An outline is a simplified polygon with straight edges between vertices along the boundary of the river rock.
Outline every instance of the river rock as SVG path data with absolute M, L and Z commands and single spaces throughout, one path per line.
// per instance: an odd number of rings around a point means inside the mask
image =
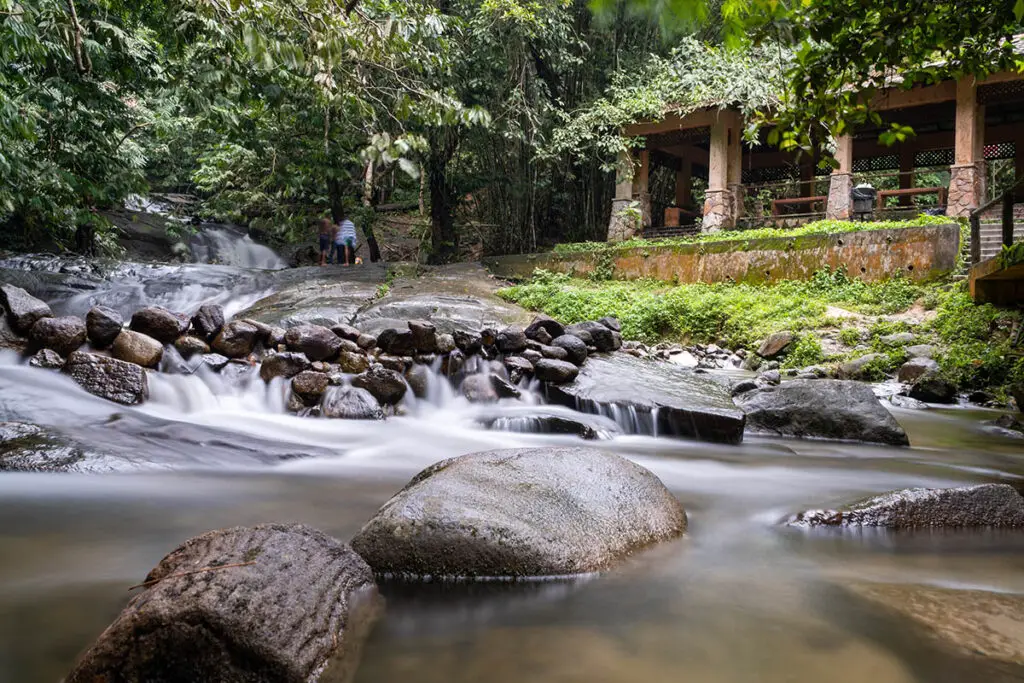
M 308 370 L 295 375 L 292 380 L 292 390 L 307 406 L 317 404 L 325 392 L 329 384 L 329 378 L 325 373 Z
M 748 426 L 752 431 L 783 436 L 871 442 L 902 446 L 910 445 L 905 431 L 875 396 L 870 386 L 857 381 L 823 380 L 794 380 L 779 385 L 741 394 L 736 397 L 736 402 L 746 413 Z
M 422 353 L 432 353 L 436 351 L 436 328 L 432 323 L 421 320 L 411 320 L 407 323 L 411 334 L 413 345 L 415 350 Z
M 203 364 L 215 371 L 220 371 L 231 362 L 229 358 L 221 354 L 215 353 L 209 353 L 203 355 Z
M 837 371 L 837 375 L 840 379 L 857 380 L 871 380 L 876 379 L 873 375 L 872 367 L 875 361 L 885 358 L 885 354 L 875 353 L 870 353 L 855 359 L 847 362 L 840 365 Z
M 568 360 L 570 355 L 568 350 L 562 346 L 542 345 L 539 350 L 539 351 L 544 358 L 548 358 L 556 360 Z M 582 348 L 585 352 L 585 347 Z
M 621 333 L 621 324 L 619 320 L 614 317 L 607 316 L 602 318 L 596 321 L 613 331 Z
M 956 386 L 949 381 L 933 373 L 921 376 L 913 383 L 908 392 L 909 397 L 928 403 L 951 404 L 956 402 L 957 394 Z
M 565 327 L 560 323 L 549 317 L 544 315 L 537 315 L 524 332 L 527 338 L 541 341 L 541 343 L 550 343 L 550 340 L 560 337 L 566 333 Z M 538 331 L 543 330 L 546 335 L 551 338 L 546 342 L 542 341 L 538 339 Z
M 286 348 L 286 344 L 285 340 L 287 332 L 283 327 L 275 326 L 269 326 L 269 330 L 266 341 L 268 348 L 276 350 L 283 350 Z
M 917 357 L 908 361 L 901 366 L 898 373 L 898 381 L 902 383 L 913 383 L 924 375 L 937 373 L 939 370 L 939 366 L 937 362 L 930 358 L 924 357 Z
M 577 324 L 575 325 L 571 325 L 566 328 L 566 335 L 574 336 L 583 341 L 586 346 L 591 347 L 593 346 L 593 338 L 589 330 Z
M 89 471 L 85 465 L 88 458 L 98 456 L 83 449 L 65 437 L 47 431 L 37 425 L 14 422 L 0 422 L 0 472 L 54 472 Z
M 586 362 L 588 354 L 587 345 L 583 340 L 576 336 L 571 334 L 564 334 L 554 339 L 551 344 L 552 346 L 564 349 L 567 353 L 566 360 L 578 366 L 582 365 Z
M 332 332 L 341 338 L 353 342 L 357 342 L 362 333 L 356 328 L 346 324 L 340 324 L 331 327 Z
M 138 365 L 112 358 L 82 351 L 76 351 L 70 355 L 64 368 L 65 372 L 89 393 L 125 405 L 133 405 L 143 402 L 148 394 L 148 384 L 146 371 Z
M 394 356 L 386 354 L 381 354 L 376 357 L 376 362 L 388 369 L 403 374 L 412 364 L 412 359 L 407 357 Z
M 224 325 L 226 320 L 223 309 L 219 304 L 202 304 L 191 320 L 192 327 L 196 334 L 206 341 L 212 340 L 220 331 Z
M 454 351 L 457 347 L 453 335 L 447 333 L 437 334 L 436 343 L 436 350 L 438 354 L 446 354 Z
M 1024 528 L 1024 499 L 1008 484 L 984 484 L 957 488 L 937 489 L 914 488 L 891 492 L 870 498 L 838 510 L 812 510 L 799 513 L 788 522 L 795 526 L 844 526 L 883 527 L 891 529 L 988 527 L 1011 528 Z
M 460 373 L 464 368 L 466 361 L 466 356 L 462 351 L 457 349 L 446 356 L 442 357 L 441 369 L 441 373 L 448 377 L 453 377 Z
M 341 349 L 342 341 L 336 334 L 329 329 L 319 325 L 307 324 L 290 328 L 285 334 L 285 343 L 290 351 L 302 352 L 312 361 L 333 359 Z
M 571 362 L 551 359 L 543 359 L 534 366 L 534 374 L 537 379 L 541 381 L 553 384 L 565 384 L 576 379 L 580 371 L 578 367 Z
M 352 385 L 358 388 L 367 389 L 382 405 L 394 405 L 400 402 L 405 395 L 407 387 L 402 375 L 398 372 L 386 368 L 381 365 L 374 365 L 366 371 L 353 378 Z
M 358 347 L 365 351 L 371 350 L 377 346 L 377 337 L 366 334 L 361 334 L 356 341 Z
M 164 354 L 163 346 L 156 340 L 144 334 L 126 328 L 118 335 L 113 344 L 111 352 L 116 359 L 144 367 L 156 367 L 160 362 Z
M 54 350 L 50 349 L 42 349 L 29 359 L 29 366 L 47 369 L 60 369 L 64 366 L 65 362 L 64 358 Z
M 86 318 L 87 337 L 95 348 L 102 349 L 109 347 L 114 341 L 123 328 L 123 319 L 120 313 L 110 308 L 103 306 L 95 306 L 88 311 Z
M 904 346 L 912 344 L 916 341 L 916 337 L 914 334 L 907 332 L 903 332 L 880 336 L 877 340 L 882 344 L 888 346 Z
M 909 346 L 905 348 L 908 358 L 933 358 L 936 352 L 936 348 L 934 346 L 925 344 Z
M 213 531 L 189 540 L 167 556 L 148 574 L 141 590 L 81 659 L 65 683 L 146 683 L 180 681 L 239 683 L 256 681 L 300 683 L 345 680 L 344 670 L 351 671 L 376 612 L 376 589 L 370 568 L 350 547 L 314 529 L 300 525 L 269 525 Z
M 591 338 L 585 341 L 590 345 L 594 347 L 600 352 L 610 352 L 615 350 L 621 346 L 621 339 L 617 345 L 615 335 L 611 329 L 600 323 L 589 321 L 570 326 L 566 332 L 584 339 L 584 332 Z
M 482 339 L 479 332 L 456 329 L 453 333 L 453 338 L 457 347 L 465 353 L 471 355 L 479 352 L 482 346 Z
M 291 378 L 311 368 L 311 363 L 304 354 L 296 352 L 280 352 L 263 358 L 260 369 L 260 376 L 266 383 L 277 377 Z
M 527 361 L 531 363 L 531 366 L 540 360 L 544 357 L 542 353 L 538 350 L 531 348 L 529 348 L 522 352 L 521 357 Z
M 781 382 L 781 373 L 777 370 L 767 370 L 761 373 L 760 373 L 757 379 L 759 386 L 778 386 Z
M 259 343 L 266 343 L 269 339 L 274 329 L 271 325 L 255 319 L 249 318 L 245 318 L 240 320 L 254 327 L 257 329 L 256 340 Z
M 87 335 L 86 325 L 80 318 L 72 316 L 58 317 L 42 317 L 32 326 L 29 337 L 35 348 L 49 348 L 64 356 L 70 355 L 85 343 Z
M 388 328 L 380 332 L 377 337 L 377 344 L 379 348 L 387 354 L 398 356 L 412 356 L 416 350 L 414 337 L 411 331 L 401 331 L 396 329 Z
M 521 577 L 567 575 L 605 570 L 624 558 L 651 545 L 681 536 L 686 528 L 686 514 L 677 500 L 652 473 L 631 461 L 606 452 L 582 448 L 539 448 L 470 454 L 436 463 L 417 475 L 403 490 L 386 503 L 353 539 L 353 546 L 378 574 L 412 577 Z
M 789 331 L 781 331 L 771 335 L 761 343 L 757 351 L 757 355 L 764 359 L 773 359 L 784 354 L 795 340 L 795 335 Z
M 187 359 L 196 355 L 204 355 L 210 352 L 210 346 L 202 339 L 190 334 L 181 337 L 175 341 L 174 346 L 176 350 L 183 358 Z
M 526 343 L 527 339 L 522 328 L 514 326 L 508 326 L 499 331 L 496 336 L 495 345 L 502 354 L 514 354 L 520 352 L 526 348 Z
M 427 365 L 415 364 L 405 372 L 406 381 L 413 393 L 416 397 L 422 399 L 427 397 L 429 389 L 430 377 L 430 370 Z
M 384 420 L 384 412 L 374 396 L 364 389 L 350 386 L 343 387 L 331 387 L 326 393 L 322 402 L 322 413 L 325 417 L 339 419 L 372 420 Z
M 521 391 L 508 380 L 496 374 L 491 374 L 490 379 L 493 387 L 499 399 L 505 398 L 516 399 L 521 398 Z
M 503 364 L 509 375 L 509 380 L 513 383 L 517 383 L 525 377 L 531 377 L 534 372 L 534 366 L 530 361 L 521 356 L 508 356 L 504 358 Z
M 656 414 L 658 434 L 725 443 L 738 443 L 742 441 L 745 423 L 744 412 L 734 405 L 728 388 L 708 377 L 664 363 L 636 358 L 627 354 L 616 354 L 609 356 L 595 356 L 581 369 L 575 381 L 562 386 L 549 385 L 546 390 L 551 400 L 574 409 L 597 413 L 602 407 L 632 408 L 640 417 Z
M 52 316 L 51 308 L 44 302 L 36 298 L 20 287 L 8 284 L 0 284 L 0 302 L 6 310 L 9 323 L 14 332 L 24 335 L 28 334 L 34 325 L 39 319 Z
M 254 350 L 258 332 L 256 327 L 248 323 L 237 320 L 225 324 L 212 343 L 213 350 L 230 358 L 244 358 Z
M 366 371 L 370 366 L 369 358 L 364 353 L 344 350 L 339 353 L 337 361 L 342 372 L 349 374 L 358 374 Z
M 478 373 L 466 377 L 463 381 L 461 387 L 461 392 L 466 399 L 473 403 L 490 403 L 498 400 L 499 396 L 492 379 L 492 375 L 485 373 Z
M 160 306 L 150 306 L 136 311 L 131 318 L 130 329 L 153 338 L 163 344 L 170 344 L 187 331 L 190 323 L 189 319 L 182 315 L 174 313 Z
M 1013 399 L 1017 406 L 1018 411 L 1024 413 L 1024 383 L 1019 383 L 1012 385 L 1008 388 L 1008 392 Z

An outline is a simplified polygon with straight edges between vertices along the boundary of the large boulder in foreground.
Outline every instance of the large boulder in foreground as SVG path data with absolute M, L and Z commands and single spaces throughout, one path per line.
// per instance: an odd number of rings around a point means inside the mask
M 148 382 L 146 372 L 141 366 L 108 357 L 81 351 L 76 351 L 70 355 L 64 367 L 64 371 L 89 393 L 125 405 L 134 405 L 142 402 L 148 397 Z
M 66 356 L 77 350 L 86 341 L 87 333 L 85 322 L 80 318 L 73 316 L 58 317 L 45 317 L 38 320 L 33 326 L 30 333 L 30 339 L 37 348 L 52 349 L 62 356 Z
M 66 683 L 132 683 L 193 681 L 305 683 L 348 680 L 342 673 L 352 669 L 374 614 L 376 590 L 370 568 L 346 545 L 306 525 L 269 525 L 215 531 L 193 538 L 165 557 L 147 576 L 141 591 L 107 628 L 66 679 Z
M 788 523 L 794 526 L 884 527 L 889 529 L 990 527 L 1007 528 L 1024 528 L 1024 499 L 1011 486 L 1004 484 L 984 484 L 975 486 L 941 489 L 916 488 L 890 492 L 854 504 L 846 508 L 835 510 L 812 510 L 797 514 Z
M 13 285 L 0 283 L 0 302 L 6 310 L 10 326 L 16 333 L 27 335 L 33 326 L 39 319 L 52 316 L 51 308 L 44 302 L 29 294 L 26 290 Z
M 540 448 L 471 454 L 443 461 L 424 470 L 378 511 L 353 540 L 352 546 L 380 574 L 410 577 L 520 577 L 569 575 L 606 569 L 624 557 L 656 543 L 680 536 L 687 529 L 684 509 L 656 476 L 637 464 L 613 454 L 585 448 Z
M 868 442 L 902 446 L 910 445 L 906 433 L 892 415 L 876 398 L 870 386 L 852 381 L 830 380 L 793 380 L 782 384 L 740 394 L 736 398 L 736 403 L 746 411 L 748 428 L 755 432 L 794 437 Z
M 733 402 L 728 390 L 713 380 L 669 364 L 635 358 L 626 354 L 617 354 L 609 356 L 593 356 L 582 368 L 574 381 L 560 386 L 549 385 L 546 390 L 550 400 L 583 412 L 607 414 L 636 414 L 636 420 L 623 421 L 619 424 L 626 432 L 637 433 L 643 427 L 659 435 L 693 438 L 709 442 L 738 443 L 742 441 L 745 423 L 744 413 Z

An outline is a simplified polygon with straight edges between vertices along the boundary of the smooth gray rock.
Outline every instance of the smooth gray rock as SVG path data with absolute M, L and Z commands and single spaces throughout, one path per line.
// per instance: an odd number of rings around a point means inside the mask
M 248 323 L 237 320 L 227 323 L 215 337 L 211 345 L 213 350 L 230 358 L 242 358 L 253 352 L 257 338 L 258 332 L 256 327 Z
M 67 439 L 51 433 L 36 425 L 16 422 L 0 422 L 0 472 L 58 472 L 81 471 L 83 462 L 92 454 L 85 451 L 77 445 Z
M 384 413 L 376 398 L 365 389 L 349 386 L 329 388 L 325 394 L 321 404 L 323 417 L 338 419 L 373 420 L 384 420 Z
M 522 356 L 508 356 L 504 358 L 503 363 L 509 375 L 509 380 L 513 383 L 517 383 L 524 378 L 532 377 L 534 373 L 534 364 Z
M 446 354 L 454 351 L 457 347 L 453 335 L 446 333 L 437 334 L 436 341 L 436 352 L 439 354 Z
M 588 334 L 590 338 L 587 343 L 593 346 L 600 352 L 610 352 L 621 346 L 621 338 L 617 344 L 615 334 L 610 328 L 598 322 L 589 321 L 573 325 L 568 328 L 566 333 L 576 335 L 582 339 Z
M 496 336 L 496 345 L 499 351 L 503 354 L 513 354 L 518 353 L 526 349 L 526 343 L 527 339 L 522 328 L 515 326 L 508 326 L 499 331 Z
M 230 363 L 230 359 L 223 355 L 216 353 L 209 353 L 203 355 L 203 363 L 215 371 L 220 371 Z
M 96 348 L 101 349 L 109 347 L 114 341 L 123 328 L 123 319 L 120 313 L 110 308 L 103 306 L 95 306 L 88 311 L 86 318 L 87 337 Z
M 377 346 L 377 337 L 366 334 L 361 334 L 356 341 L 358 347 L 365 351 L 371 350 Z
M 263 359 L 260 369 L 260 377 L 267 383 L 277 377 L 288 379 L 310 368 L 311 363 L 304 354 L 296 352 L 284 352 L 271 355 Z
M 308 406 L 314 405 L 319 402 L 329 386 L 329 379 L 327 375 L 321 372 L 306 370 L 294 376 L 291 383 L 293 393 L 297 396 Z
M 785 353 L 795 340 L 795 335 L 789 331 L 782 331 L 770 335 L 760 346 L 757 351 L 757 355 L 764 359 L 773 359 Z
M 160 362 L 164 354 L 163 346 L 156 340 L 144 334 L 126 328 L 118 335 L 113 344 L 111 352 L 116 359 L 144 367 L 156 367 Z
M 223 309 L 220 305 L 214 304 L 203 304 L 193 316 L 191 320 L 192 327 L 196 334 L 206 341 L 212 340 L 220 331 L 224 325 L 226 320 Z
M 908 437 L 901 426 L 875 396 L 870 386 L 852 381 L 818 379 L 789 381 L 777 386 L 744 393 L 736 397 L 736 404 L 746 412 L 747 426 L 751 431 L 790 437 L 872 442 L 901 446 L 909 445 Z
M 400 330 L 389 328 L 381 331 L 377 336 L 377 345 L 384 353 L 397 356 L 412 356 L 416 351 L 415 340 L 413 334 L 410 330 Z
M 480 373 L 467 376 L 463 381 L 460 389 L 463 395 L 468 400 L 473 403 L 490 403 L 498 400 L 499 396 L 492 379 L 492 375 Z
M 902 346 L 912 344 L 916 341 L 917 337 L 913 334 L 908 332 L 901 332 L 882 336 L 878 338 L 879 342 L 887 346 Z
M 36 298 L 20 287 L 8 284 L 0 284 L 0 302 L 6 311 L 9 323 L 13 331 L 22 335 L 27 335 L 33 326 L 39 319 L 52 316 L 51 308 L 44 302 Z
M 837 374 L 840 379 L 859 380 L 872 380 L 877 378 L 872 376 L 872 371 L 870 366 L 877 360 L 885 358 L 885 354 L 875 353 L 870 353 L 856 359 L 846 362 L 839 366 Z
M 148 383 L 146 371 L 138 365 L 113 358 L 80 351 L 76 351 L 70 355 L 64 368 L 65 372 L 89 393 L 125 405 L 134 405 L 142 402 L 148 397 Z
M 364 372 L 352 379 L 352 383 L 354 387 L 365 389 L 383 405 L 394 405 L 400 402 L 405 395 L 408 388 L 401 373 L 386 368 L 381 365 L 374 365 Z
M 421 399 L 426 398 L 429 390 L 430 374 L 430 370 L 426 365 L 418 364 L 413 364 L 405 373 L 406 381 L 415 396 Z
M 435 352 L 437 348 L 436 329 L 435 325 L 427 321 L 419 320 L 410 320 L 407 325 L 412 336 L 413 348 L 420 353 L 431 353 Z
M 584 412 L 598 412 L 604 407 L 633 408 L 639 415 L 656 416 L 658 435 L 692 438 L 710 442 L 738 443 L 742 441 L 745 423 L 744 413 L 733 403 L 728 388 L 709 378 L 665 363 L 635 358 L 627 354 L 614 354 L 609 356 L 595 356 L 589 360 L 572 383 L 559 386 L 549 385 L 547 391 L 550 400 Z
M 340 324 L 331 327 L 331 330 L 338 336 L 343 339 L 354 342 L 358 340 L 361 335 L 361 332 L 353 326 L 345 324 Z
M 555 338 L 552 342 L 551 346 L 564 349 L 567 353 L 566 360 L 578 366 L 582 365 L 586 362 L 588 354 L 587 345 L 583 340 L 576 336 L 571 334 L 565 334 Z
M 524 332 L 527 338 L 540 341 L 538 338 L 538 332 L 542 330 L 552 339 L 562 336 L 566 333 L 565 326 L 546 315 L 537 315 Z M 550 343 L 550 339 L 549 341 L 541 343 Z
M 342 347 L 342 339 L 329 329 L 319 325 L 306 324 L 290 328 L 286 333 L 285 340 L 287 348 L 291 351 L 304 353 L 311 361 L 330 360 L 337 356 Z
M 172 312 L 165 308 L 158 306 L 150 306 L 136 311 L 133 315 L 129 326 L 131 330 L 139 332 L 155 339 L 162 344 L 170 344 L 187 331 L 191 321 L 185 316 Z
M 376 589 L 370 568 L 350 547 L 314 529 L 300 525 L 271 524 L 214 531 L 191 539 L 167 556 L 148 574 L 143 588 L 83 656 L 65 683 L 142 683 L 200 681 L 227 683 L 273 682 L 290 683 L 342 681 L 355 666 L 361 645 L 376 614 Z
M 357 535 L 351 544 L 378 574 L 420 578 L 435 577 L 523 577 L 568 575 L 605 570 L 624 558 L 651 545 L 678 537 L 686 530 L 686 514 L 677 500 L 652 473 L 631 461 L 606 452 L 581 448 L 541 448 L 470 454 L 437 463 L 417 475 L 403 490 L 385 504 Z
M 902 383 L 912 383 L 925 375 L 937 373 L 939 370 L 939 364 L 931 358 L 919 357 L 908 361 L 901 366 L 898 373 L 898 381 Z
M 570 355 L 568 350 L 560 346 L 542 345 L 539 350 L 539 351 L 544 358 L 548 358 L 556 360 L 568 360 Z M 585 347 L 582 348 L 585 352 Z
M 190 334 L 178 338 L 174 343 L 174 347 L 183 358 L 187 359 L 195 355 L 203 355 L 210 352 L 210 346 L 202 339 Z
M 941 489 L 916 488 L 896 491 L 873 497 L 838 510 L 812 510 L 797 514 L 788 523 L 797 526 L 845 526 L 880 527 L 892 529 L 985 527 L 1016 528 L 1024 527 L 1024 499 L 1011 486 L 1004 484 L 984 484 L 975 486 Z
M 905 350 L 909 358 L 933 358 L 936 352 L 936 348 L 934 346 L 926 344 L 907 346 Z
M 32 326 L 29 337 L 35 347 L 52 349 L 63 356 L 68 356 L 84 344 L 87 337 L 86 323 L 80 318 L 73 316 L 65 316 L 63 317 L 42 317 Z
M 578 367 L 571 362 L 552 359 L 541 359 L 534 367 L 534 375 L 538 380 L 556 385 L 571 382 L 576 379 L 580 371 Z
M 621 323 L 616 317 L 607 316 L 598 320 L 599 323 L 607 327 L 613 331 L 621 333 Z

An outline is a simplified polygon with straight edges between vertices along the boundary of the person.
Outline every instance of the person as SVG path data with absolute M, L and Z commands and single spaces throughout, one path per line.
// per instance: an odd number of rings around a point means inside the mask
M 338 226 L 337 236 L 335 242 L 338 248 L 339 262 L 340 260 L 341 250 L 344 249 L 345 258 L 344 265 L 348 266 L 353 263 L 357 244 L 356 239 L 356 232 L 354 223 L 346 215 L 340 222 Z
M 319 260 L 319 265 L 324 268 L 331 248 L 333 228 L 332 222 L 328 219 L 324 218 L 319 220 L 319 247 L 320 251 Z

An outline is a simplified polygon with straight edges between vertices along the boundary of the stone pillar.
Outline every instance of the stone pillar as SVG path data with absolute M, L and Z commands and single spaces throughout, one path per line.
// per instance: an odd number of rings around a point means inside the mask
M 703 211 L 702 232 L 714 232 L 722 228 L 735 226 L 735 202 L 728 188 L 729 174 L 729 116 L 723 111 L 711 126 L 711 134 L 709 156 L 709 176 Z
M 634 182 L 637 166 L 632 154 L 627 151 L 621 151 L 619 155 L 616 168 L 616 193 L 613 202 L 607 238 L 608 242 L 617 242 L 631 239 L 639 233 L 640 223 L 639 205 L 634 203 L 633 194 Z
M 844 135 L 837 138 L 836 160 L 839 166 L 833 170 L 830 180 L 828 200 L 826 210 L 826 217 L 830 219 L 841 220 L 849 219 L 852 215 L 852 201 L 850 196 L 853 185 L 853 138 L 849 135 Z
M 742 119 L 738 113 L 729 111 L 728 121 L 729 125 L 728 136 L 728 153 L 727 188 L 731 194 L 734 205 L 733 215 L 734 219 L 741 217 L 744 213 L 744 195 L 742 181 Z
M 676 206 L 680 208 L 688 208 L 692 202 L 692 164 L 691 160 L 687 158 L 680 159 L 680 168 L 676 173 L 676 187 L 675 196 Z
M 984 143 L 984 107 L 977 104 L 976 83 L 973 78 L 967 77 L 957 83 L 955 150 L 954 164 L 951 168 L 950 185 L 948 195 L 947 215 L 953 217 L 966 217 L 984 202 L 985 190 L 985 167 L 983 147 Z

